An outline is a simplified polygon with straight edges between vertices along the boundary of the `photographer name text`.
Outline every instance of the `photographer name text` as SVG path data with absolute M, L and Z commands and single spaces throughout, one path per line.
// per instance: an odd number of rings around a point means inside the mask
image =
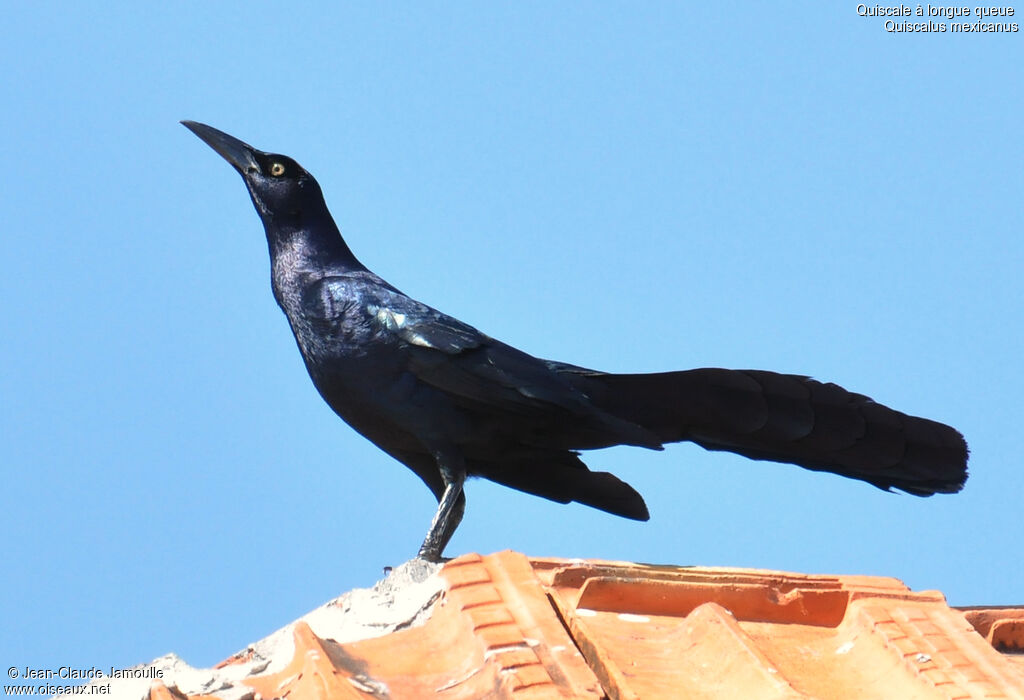
M 8 669 L 8 676 L 13 679 L 21 678 L 29 680 L 49 680 L 53 679 L 89 681 L 103 679 L 163 679 L 164 670 L 152 667 L 119 669 L 111 667 L 107 671 L 97 667 L 83 668 L 76 668 L 68 666 L 61 666 L 57 668 L 34 668 L 27 666 L 22 669 L 13 666 Z

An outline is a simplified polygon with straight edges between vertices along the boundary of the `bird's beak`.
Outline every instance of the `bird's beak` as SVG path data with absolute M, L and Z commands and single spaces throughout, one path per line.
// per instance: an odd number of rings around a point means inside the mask
M 180 123 L 188 128 L 239 171 L 244 177 L 249 173 L 254 171 L 258 173 L 262 170 L 253 154 L 258 151 L 242 141 L 212 127 L 193 121 L 185 120 Z

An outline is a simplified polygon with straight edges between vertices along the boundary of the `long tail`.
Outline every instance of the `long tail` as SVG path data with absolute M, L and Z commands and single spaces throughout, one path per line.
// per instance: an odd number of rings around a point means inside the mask
M 822 383 L 806 377 L 755 370 L 711 369 L 651 374 L 599 374 L 577 377 L 595 404 L 607 412 L 648 429 L 667 442 L 692 441 L 709 450 L 725 450 L 756 459 L 792 463 L 811 470 L 825 471 L 865 481 L 885 490 L 895 488 L 919 496 L 958 492 L 966 482 L 968 447 L 959 431 L 938 422 L 901 413 L 830 383 Z

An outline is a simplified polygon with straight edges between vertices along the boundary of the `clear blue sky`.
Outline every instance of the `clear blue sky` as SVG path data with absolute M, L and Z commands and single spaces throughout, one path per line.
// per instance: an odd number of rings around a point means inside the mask
M 1021 35 L 887 34 L 880 19 L 859 17 L 852 3 L 325 3 L 315 9 L 278 3 L 95 4 L 7 4 L 0 48 L 3 257 L 0 368 L 4 574 L 0 579 L 0 664 L 127 666 L 174 650 L 194 665 L 210 665 L 345 590 L 366 586 L 415 553 L 436 504 L 419 479 L 350 430 L 318 398 L 271 292 L 264 233 L 237 174 L 177 121 L 204 121 L 262 148 L 292 155 L 318 178 L 350 246 L 366 264 L 406 292 L 534 354 L 611 371 L 654 371 L 702 366 L 753 367 L 813 375 L 960 428 L 972 448 L 971 479 L 960 496 L 917 499 L 834 477 L 678 445 L 662 453 L 621 449 L 589 454 L 591 467 L 612 470 L 644 493 L 653 518 L 643 525 L 473 481 L 465 520 L 447 552 L 515 550 L 537 555 L 896 576 L 918 589 L 941 589 L 954 605 L 1024 603 L 1021 545 L 1024 251 Z

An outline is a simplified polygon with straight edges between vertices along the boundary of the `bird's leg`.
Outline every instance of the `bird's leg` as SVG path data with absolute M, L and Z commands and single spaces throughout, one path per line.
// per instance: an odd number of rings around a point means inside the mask
M 441 561 L 442 552 L 454 533 L 464 514 L 465 498 L 463 487 L 466 478 L 464 465 L 461 455 L 455 455 L 447 451 L 438 451 L 434 453 L 445 488 L 439 499 L 439 504 L 417 557 L 434 563 Z
M 436 532 L 432 521 L 432 527 L 418 553 L 418 558 L 433 562 L 442 562 L 448 560 L 441 555 L 463 517 L 465 505 L 465 492 L 460 490 L 458 497 L 447 518 L 443 527 L 438 527 Z M 434 522 L 438 520 L 435 514 Z M 439 504 L 439 510 L 443 507 Z

